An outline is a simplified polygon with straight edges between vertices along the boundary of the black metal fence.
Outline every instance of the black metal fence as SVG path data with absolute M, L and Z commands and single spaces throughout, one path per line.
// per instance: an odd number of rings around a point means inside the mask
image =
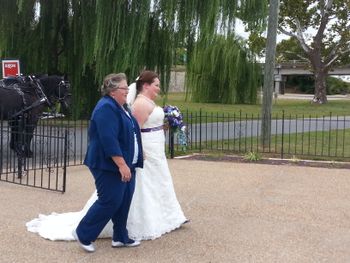
M 183 147 L 179 142 L 177 133 L 171 135 L 169 131 L 165 131 L 168 154 L 172 157 L 196 152 L 233 154 L 259 153 L 281 158 L 318 159 L 350 161 L 350 116 L 319 116 L 293 115 L 282 113 L 271 116 L 271 135 L 268 144 L 262 146 L 261 137 L 261 119 L 259 115 L 247 114 L 241 112 L 230 114 L 207 113 L 200 112 L 184 112 L 184 121 L 187 126 L 186 134 L 187 138 L 187 146 Z M 22 141 L 28 134 L 20 129 L 11 131 L 11 123 L 0 119 L 0 180 L 30 186 L 64 192 L 66 187 L 66 166 L 81 165 L 84 159 L 88 142 L 87 132 L 88 128 L 88 121 L 82 120 L 71 120 L 46 118 L 39 121 L 33 133 L 33 137 L 30 143 L 30 149 L 33 153 L 31 157 L 25 150 L 23 144 L 18 147 L 11 146 L 11 135 Z
M 66 169 L 68 162 L 68 146 L 69 130 L 64 126 L 59 126 L 53 125 L 47 120 L 41 120 L 35 128 L 24 118 L 20 117 L 16 120 L 7 121 L 0 119 L 0 180 L 11 183 L 61 192 L 65 192 L 66 186 Z
M 331 113 L 327 116 L 318 116 L 294 115 L 283 113 L 271 115 L 271 134 L 269 142 L 263 146 L 261 139 L 261 116 L 252 114 L 248 115 L 241 112 L 231 114 L 205 113 L 201 111 L 197 112 L 184 112 L 184 119 L 187 124 L 187 132 L 188 144 L 186 148 L 188 152 L 213 152 L 238 153 L 243 154 L 251 152 L 267 154 L 280 158 L 298 158 L 303 159 L 307 158 L 350 161 L 350 116 L 333 116 Z M 174 149 L 169 148 L 170 155 L 173 156 L 177 154 L 183 153 L 183 147 L 179 145 L 176 133 L 174 136 Z

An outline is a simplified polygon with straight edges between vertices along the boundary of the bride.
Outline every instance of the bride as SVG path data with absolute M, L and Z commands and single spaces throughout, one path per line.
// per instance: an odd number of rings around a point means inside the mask
M 137 169 L 136 183 L 135 190 L 130 209 L 128 218 L 127 227 L 130 238 L 137 240 L 142 240 L 155 239 L 166 233 L 178 228 L 187 221 L 176 197 L 171 175 L 168 166 L 165 154 L 165 138 L 163 129 L 164 113 L 162 108 L 156 105 L 154 101 L 160 91 L 160 86 L 159 79 L 156 73 L 152 71 L 143 71 L 134 85 L 130 85 L 130 91 L 128 95 L 128 101 L 132 106 L 132 111 L 141 128 L 142 142 L 144 154 L 144 169 Z M 27 230 L 31 232 L 37 233 L 44 238 L 51 240 L 74 240 L 72 233 L 84 215 L 97 198 L 96 190 L 87 202 L 82 210 L 78 212 L 60 213 L 62 214 L 53 213 L 49 215 L 42 215 L 26 223 Z M 113 225 L 111 220 L 105 227 L 98 238 L 104 238 L 111 237 L 113 233 Z

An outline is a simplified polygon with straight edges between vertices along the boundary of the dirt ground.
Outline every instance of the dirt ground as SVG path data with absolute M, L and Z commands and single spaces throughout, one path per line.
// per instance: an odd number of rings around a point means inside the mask
M 111 249 L 110 239 L 101 239 L 96 241 L 97 252 L 90 254 L 83 252 L 75 242 L 55 242 L 46 240 L 35 234 L 26 231 L 25 223 L 42 213 L 77 211 L 81 209 L 94 189 L 92 177 L 84 166 L 72 167 L 68 168 L 67 191 L 63 194 L 1 182 L 0 216 L 1 222 L 0 262 L 162 262 L 317 262 L 350 262 L 350 176 L 349 169 L 325 168 L 303 166 L 259 164 L 177 159 L 169 161 L 178 198 L 186 215 L 192 221 L 179 229 L 152 241 L 145 241 L 137 248 Z

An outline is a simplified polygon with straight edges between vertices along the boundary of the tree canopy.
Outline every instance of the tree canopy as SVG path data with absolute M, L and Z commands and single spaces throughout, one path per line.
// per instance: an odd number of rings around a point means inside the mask
M 289 61 L 295 60 L 307 62 L 308 61 L 306 58 L 304 50 L 301 47 L 297 39 L 295 38 L 288 38 L 290 39 L 285 39 L 278 43 L 276 49 L 276 62 Z
M 37 0 L 0 0 L 0 58 L 19 58 L 22 63 L 25 73 L 67 73 L 73 85 L 77 114 L 86 113 L 92 108 L 99 95 L 97 88 L 103 77 L 110 72 L 125 72 L 131 82 L 143 68 L 154 69 L 160 74 L 162 87 L 166 93 L 173 59 L 174 50 L 180 45 L 185 46 L 188 54 L 189 59 L 194 47 L 194 43 L 199 39 L 211 41 L 216 33 L 229 36 L 234 30 L 235 17 L 240 17 L 253 27 L 263 23 L 266 15 L 266 1 L 256 0 L 118 0 L 111 1 L 93 0 L 55 0 L 51 1 Z
M 317 103 L 327 103 L 326 90 L 326 75 L 335 65 L 347 62 L 350 50 L 350 1 L 338 0 L 281 0 L 279 31 L 296 39 L 304 52 L 306 60 L 310 61 L 310 65 L 311 69 L 314 73 L 315 79 L 315 93 L 313 101 Z M 303 54 L 299 54 L 301 57 Z

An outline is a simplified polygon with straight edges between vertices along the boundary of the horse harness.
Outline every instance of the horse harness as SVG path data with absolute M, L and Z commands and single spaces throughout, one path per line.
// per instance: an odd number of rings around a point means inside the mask
M 68 84 L 69 82 L 63 80 L 59 83 L 58 88 L 59 86 L 59 92 L 58 101 L 60 102 L 66 100 L 66 98 L 72 95 L 71 93 L 67 92 L 65 92 L 63 96 L 61 98 L 61 89 L 63 85 L 65 88 L 65 90 L 67 90 L 67 85 L 69 89 L 69 84 Z
M 1 79 L 0 83 L 0 87 L 4 89 L 11 90 L 12 90 L 16 91 L 19 96 L 21 97 L 23 104 L 26 108 L 27 105 L 27 102 L 24 95 L 26 94 L 22 91 L 22 89 L 17 85 L 19 84 L 15 83 L 10 86 L 7 86 Z
M 47 103 L 50 108 L 52 109 L 53 105 L 52 104 L 48 99 L 43 91 L 42 86 L 39 79 L 35 79 L 30 76 L 29 77 L 29 81 L 24 81 L 22 78 L 18 79 L 18 83 L 14 83 L 9 86 L 2 80 L 0 82 L 0 87 L 6 89 L 11 90 L 15 90 L 20 97 L 21 97 L 24 107 L 24 108 L 12 115 L 12 117 L 16 117 L 44 103 Z M 39 99 L 35 101 L 31 104 L 28 103 L 25 97 L 26 92 L 21 89 L 19 85 L 20 84 L 24 84 L 33 85 L 34 89 L 35 92 Z

